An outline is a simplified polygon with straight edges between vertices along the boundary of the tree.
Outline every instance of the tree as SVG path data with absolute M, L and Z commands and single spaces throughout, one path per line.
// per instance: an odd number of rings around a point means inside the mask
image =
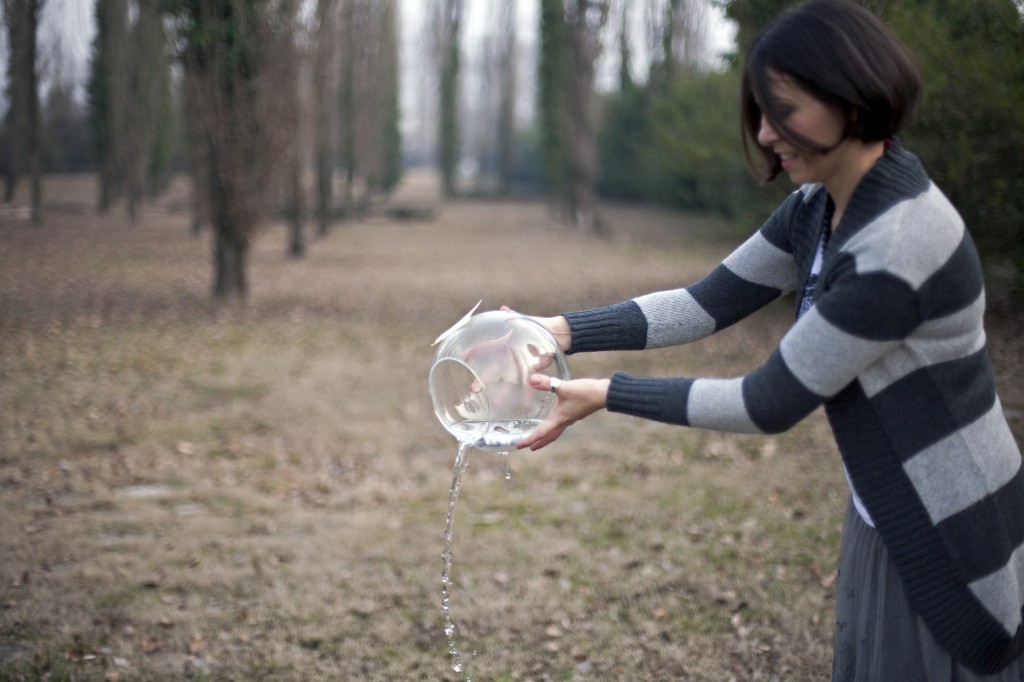
M 499 52 L 499 80 L 500 98 L 498 116 L 498 152 L 499 194 L 508 195 L 515 168 L 515 109 L 517 86 L 517 78 L 518 50 L 516 28 L 516 18 L 517 4 L 515 0 L 504 3 L 501 18 L 501 34 Z
M 31 212 L 32 223 L 42 223 L 41 136 L 37 43 L 39 20 L 44 0 L 3 0 L 2 4 L 8 35 L 9 62 L 8 67 L 8 96 L 9 106 L 5 124 L 9 149 L 5 198 L 8 202 L 12 199 L 19 174 L 24 168 L 30 176 Z
M 737 46 L 740 57 L 738 64 L 742 64 L 742 56 L 746 54 L 757 35 L 761 29 L 788 7 L 796 4 L 796 0 L 721 0 L 727 18 L 735 22 L 737 29 Z
M 248 293 L 247 263 L 249 248 L 263 214 L 265 197 L 277 161 L 292 138 L 288 128 L 290 103 L 278 95 L 294 77 L 294 64 L 289 47 L 294 29 L 295 4 L 288 2 L 277 4 L 253 0 L 174 0 L 171 7 L 183 52 L 181 57 L 191 82 L 191 110 L 197 121 L 196 144 L 202 148 L 206 197 L 213 229 L 214 297 L 227 301 L 243 301 Z
M 435 43 L 438 53 L 440 79 L 439 130 L 439 167 L 442 177 L 443 188 L 445 196 L 453 196 L 455 192 L 455 182 L 460 153 L 460 145 L 458 120 L 459 78 L 461 58 L 461 47 L 460 43 L 462 12 L 462 0 L 439 0 L 435 6 Z
M 123 134 L 127 126 L 126 120 L 129 84 L 129 54 L 128 10 L 126 0 L 96 0 L 95 8 L 96 34 L 93 41 L 90 65 L 90 77 L 87 89 L 90 125 L 99 173 L 97 208 L 101 213 L 107 211 L 113 202 L 123 194 L 126 173 L 125 165 L 127 156 Z
M 310 91 L 308 61 L 309 52 L 305 29 L 294 20 L 297 14 L 297 0 L 283 0 L 280 11 L 286 21 L 291 20 L 293 24 L 290 38 L 282 45 L 290 51 L 281 56 L 292 63 L 293 77 L 285 85 L 290 87 L 290 106 L 283 111 L 286 132 L 291 132 L 291 139 L 285 144 L 287 157 L 284 162 L 288 169 L 286 182 L 288 229 L 287 255 L 294 259 L 303 258 L 306 254 L 306 240 L 304 227 L 306 222 L 307 202 L 304 173 L 308 156 L 308 118 L 306 114 L 310 107 Z
M 365 0 L 360 3 L 359 32 L 354 41 L 358 57 L 355 67 L 357 106 L 354 113 L 356 134 L 356 169 L 364 184 L 363 206 L 368 206 L 376 193 L 388 191 L 396 184 L 401 172 L 399 123 L 397 10 L 395 0 Z
M 563 209 L 567 204 L 569 126 L 568 105 L 569 55 L 569 33 L 566 26 L 562 0 L 541 0 L 540 27 L 540 56 L 538 68 L 538 106 L 540 117 L 542 162 L 544 179 L 556 206 Z
M 339 51 L 337 46 L 341 36 L 335 0 L 318 0 L 316 8 L 316 39 L 313 56 L 312 103 L 314 110 L 314 164 L 316 195 L 316 211 L 318 222 L 318 234 L 323 236 L 328 233 L 331 221 L 333 186 L 333 173 L 336 160 L 338 127 L 336 123 L 339 109 L 338 72 Z
M 596 102 L 594 94 L 594 76 L 595 62 L 601 51 L 601 33 L 608 19 L 611 4 L 606 0 L 543 0 L 541 8 L 541 50 L 540 89 L 546 176 L 557 205 L 566 221 L 587 230 L 600 230 L 600 221 L 597 214 L 597 146 Z
M 396 184 L 401 173 L 398 85 L 398 41 L 397 8 L 394 0 L 342 0 L 341 24 L 340 113 L 339 119 L 341 164 L 346 170 L 345 197 L 345 214 L 353 212 L 356 206 L 355 187 L 361 181 L 363 191 L 359 201 L 361 208 L 368 208 L 376 192 L 387 191 Z
M 148 188 L 155 193 L 158 175 L 166 164 L 170 126 L 169 63 L 166 38 L 160 13 L 155 0 L 134 0 L 136 13 L 135 23 L 130 32 L 127 93 L 124 99 L 113 98 L 109 105 L 126 110 L 118 118 L 124 122 L 124 128 L 115 128 L 124 139 L 119 146 L 123 153 L 123 169 L 128 215 L 133 224 L 137 218 L 138 206 Z
M 92 171 L 94 162 L 85 111 L 74 96 L 74 84 L 64 75 L 63 67 L 64 61 L 58 48 L 53 55 L 53 67 L 43 106 L 43 140 L 41 164 L 44 172 L 75 172 Z

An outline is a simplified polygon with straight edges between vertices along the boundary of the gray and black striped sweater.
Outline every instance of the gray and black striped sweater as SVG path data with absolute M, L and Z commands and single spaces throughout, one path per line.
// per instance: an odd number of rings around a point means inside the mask
M 796 321 L 767 362 L 744 378 L 639 378 L 619 372 L 612 376 L 608 410 L 681 425 L 745 433 L 778 433 L 791 427 L 823 404 L 851 481 L 895 561 L 911 602 L 936 638 L 961 663 L 980 672 L 999 671 L 1022 653 L 1024 588 L 1024 477 L 1020 454 L 998 401 L 986 350 L 982 272 L 975 248 L 956 210 L 925 173 L 916 156 L 894 143 L 859 184 L 828 247 L 811 309 Z M 691 342 L 721 330 L 804 283 L 811 267 L 828 194 L 815 184 L 794 192 L 758 231 L 705 278 L 687 288 L 651 294 L 608 307 L 566 314 L 572 333 L 572 352 L 643 349 Z

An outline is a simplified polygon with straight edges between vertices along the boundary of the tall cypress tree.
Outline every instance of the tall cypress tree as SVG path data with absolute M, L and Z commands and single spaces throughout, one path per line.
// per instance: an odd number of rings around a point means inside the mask
M 439 142 L 439 163 L 445 196 L 452 196 L 455 192 L 455 181 L 460 152 L 460 144 L 458 122 L 458 101 L 461 54 L 460 38 L 462 15 L 462 0 L 442 0 L 442 31 L 440 83 Z
M 569 90 L 569 75 L 570 61 L 569 38 L 564 19 L 563 0 L 541 0 L 540 31 L 540 56 L 538 80 L 539 88 L 539 107 L 542 139 L 542 157 L 544 177 L 550 192 L 558 203 L 562 203 L 568 182 L 568 145 L 567 94 Z

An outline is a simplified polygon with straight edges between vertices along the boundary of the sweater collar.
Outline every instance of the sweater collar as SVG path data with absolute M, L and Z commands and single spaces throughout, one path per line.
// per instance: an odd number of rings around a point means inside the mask
M 905 149 L 899 141 L 893 140 L 884 153 L 864 176 L 856 187 L 834 236 L 833 248 L 837 249 L 854 235 L 896 204 L 925 192 L 931 183 L 917 156 Z

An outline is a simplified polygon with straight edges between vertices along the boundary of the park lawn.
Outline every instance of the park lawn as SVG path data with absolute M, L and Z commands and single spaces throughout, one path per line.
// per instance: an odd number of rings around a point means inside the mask
M 15 207 L 0 215 L 0 680 L 458 680 L 449 663 L 440 602 L 441 546 L 456 444 L 433 416 L 426 385 L 434 338 L 482 297 L 485 309 L 506 305 L 536 315 L 615 302 L 646 291 L 688 284 L 718 262 L 737 241 L 697 217 L 638 208 L 605 206 L 608 234 L 602 239 L 558 226 L 541 202 L 455 201 L 437 207 L 431 220 L 394 219 L 384 212 L 338 225 L 300 260 L 286 258 L 284 225 L 269 224 L 252 248 L 250 301 L 240 309 L 212 304 L 209 234 L 192 237 L 181 189 L 145 211 L 139 224 L 92 213 L 90 177 L 50 178 L 47 224 L 33 227 Z M 688 430 L 607 414 L 594 415 L 540 453 L 513 453 L 509 482 L 496 455 L 473 451 L 456 512 L 452 609 L 473 680 L 812 680 L 829 675 L 836 558 L 847 489 L 825 419 L 820 411 L 785 435 L 757 437 Z M 604 376 L 617 369 L 651 375 L 733 376 L 750 371 L 768 356 L 792 318 L 791 304 L 784 300 L 709 340 L 682 349 L 570 356 L 574 376 Z M 989 342 L 1003 401 L 1019 439 L 1023 428 L 1021 323 L 1011 316 L 993 316 Z

